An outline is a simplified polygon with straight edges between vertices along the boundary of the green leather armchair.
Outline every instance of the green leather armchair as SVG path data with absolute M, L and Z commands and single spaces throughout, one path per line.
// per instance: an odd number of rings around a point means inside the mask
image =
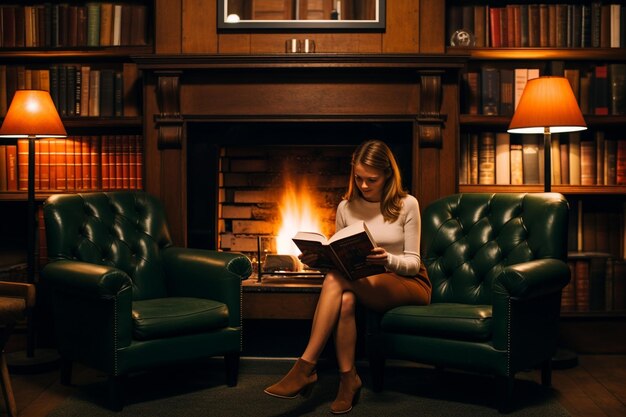
M 241 280 L 247 278 L 252 270 L 249 260 L 243 254 L 173 247 L 163 208 L 157 199 L 142 191 L 121 191 L 80 194 L 52 195 L 43 205 L 48 251 L 50 261 L 42 271 L 42 279 L 50 288 L 58 349 L 62 360 L 61 381 L 70 384 L 72 362 L 77 361 L 109 375 L 110 408 L 119 411 L 123 406 L 123 383 L 129 373 L 154 367 L 215 356 L 224 356 L 227 370 L 227 385 L 234 386 L 237 382 L 239 357 L 241 349 Z
M 519 371 L 542 365 L 542 385 L 550 385 L 552 356 L 556 351 L 561 291 L 570 280 L 570 271 L 566 262 L 567 248 L 568 204 L 562 195 L 555 193 L 478 193 L 450 195 L 434 202 L 425 209 L 422 216 L 422 257 L 432 282 L 431 305 L 398 307 L 370 320 L 369 343 L 374 390 L 382 390 L 385 358 L 403 359 L 433 365 L 439 368 L 454 368 L 490 374 L 502 379 L 504 391 L 498 406 L 501 412 L 509 410 L 515 374 Z

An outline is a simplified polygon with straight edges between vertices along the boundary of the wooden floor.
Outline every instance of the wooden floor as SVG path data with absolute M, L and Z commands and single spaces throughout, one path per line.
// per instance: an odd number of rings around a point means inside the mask
M 575 368 L 553 371 L 553 387 L 561 404 L 566 408 L 573 417 L 626 417 L 626 355 L 581 355 L 579 359 L 579 365 Z M 20 417 L 44 417 L 77 388 L 62 386 L 59 381 L 58 370 L 34 375 L 12 375 L 13 386 Z M 522 377 L 540 380 L 539 371 L 533 371 Z M 76 383 L 80 384 L 80 371 L 75 374 Z M 2 415 L 7 415 L 3 408 Z M 84 370 L 85 375 L 89 371 Z

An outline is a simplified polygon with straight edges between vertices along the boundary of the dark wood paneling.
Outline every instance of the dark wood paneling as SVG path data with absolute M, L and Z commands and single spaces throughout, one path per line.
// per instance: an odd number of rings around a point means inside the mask
M 447 41 L 445 38 L 445 2 L 438 0 L 419 0 L 420 5 L 419 26 L 419 53 L 444 53 Z
M 156 23 L 155 34 L 156 38 L 155 47 L 155 53 L 162 54 L 181 53 L 182 39 L 182 0 L 155 0 L 156 14 Z M 214 3 L 215 0 L 208 0 L 208 3 Z
M 217 8 L 215 0 L 183 0 L 182 29 L 182 53 L 216 53 L 218 50 L 217 43 L 218 45 L 216 28 L 217 24 Z
M 407 0 L 397 1 L 397 0 L 387 1 L 386 28 L 382 38 L 382 53 L 415 53 L 419 52 L 420 34 L 418 22 L 420 17 L 420 0 Z

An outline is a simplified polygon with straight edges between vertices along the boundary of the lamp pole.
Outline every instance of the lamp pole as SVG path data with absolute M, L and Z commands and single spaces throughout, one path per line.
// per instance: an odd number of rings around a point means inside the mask
M 545 126 L 544 129 L 544 192 L 551 192 L 551 183 L 552 179 L 551 177 L 552 173 L 551 160 L 551 136 L 550 127 Z
M 36 244 L 36 228 L 37 220 L 36 215 L 35 192 L 35 143 L 36 137 L 33 135 L 28 135 L 28 163 L 27 210 L 27 282 L 35 284 L 35 272 L 36 260 L 35 256 Z M 35 328 L 32 317 L 33 311 L 29 308 L 27 322 L 27 346 L 26 353 L 29 358 L 34 357 L 35 343 Z

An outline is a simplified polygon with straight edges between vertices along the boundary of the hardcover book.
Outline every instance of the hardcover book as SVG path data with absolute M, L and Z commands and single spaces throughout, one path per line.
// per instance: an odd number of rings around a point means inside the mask
M 356 280 L 367 276 L 379 274 L 385 272 L 385 268 L 381 265 L 370 264 L 365 259 L 376 245 L 365 223 L 361 221 L 344 228 L 328 239 L 322 234 L 315 232 L 299 232 L 291 239 L 302 252 L 311 252 L 318 255 L 318 262 L 311 266 L 317 268 L 335 268 L 340 270 L 351 280 Z

